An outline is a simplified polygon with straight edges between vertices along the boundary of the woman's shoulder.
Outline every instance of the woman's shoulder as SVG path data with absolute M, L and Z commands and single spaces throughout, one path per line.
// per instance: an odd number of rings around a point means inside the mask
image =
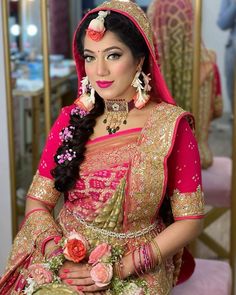
M 161 102 L 159 103 L 155 103 L 157 104 L 153 107 L 153 111 L 151 115 L 151 120 L 153 124 L 153 125 L 158 126 L 156 125 L 162 126 L 167 124 L 174 127 L 177 124 L 183 119 L 186 119 L 183 121 L 187 121 L 191 128 L 194 128 L 194 119 L 191 113 L 186 111 L 179 106 L 165 102 Z
M 155 104 L 155 107 L 153 108 L 154 112 L 154 114 L 156 113 L 160 113 L 168 115 L 171 113 L 178 115 L 179 113 L 179 115 L 183 113 L 190 114 L 190 113 L 184 110 L 184 109 L 177 105 L 168 103 L 163 101 L 160 102 Z

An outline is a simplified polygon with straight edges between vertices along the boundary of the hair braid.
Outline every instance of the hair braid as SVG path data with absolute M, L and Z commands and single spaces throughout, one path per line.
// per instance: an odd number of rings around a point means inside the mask
M 68 141 L 63 141 L 62 145 L 58 149 L 54 159 L 57 165 L 51 172 L 51 173 L 55 180 L 55 188 L 61 192 L 65 192 L 73 188 L 77 179 L 79 178 L 80 166 L 85 158 L 86 144 L 90 137 L 94 131 L 94 127 L 96 123 L 96 118 L 104 113 L 104 102 L 101 97 L 96 94 L 96 101 L 94 107 L 91 112 L 82 118 L 75 114 L 70 115 L 69 127 L 73 127 L 73 138 Z M 66 165 L 62 165 L 58 164 L 58 156 L 65 153 L 69 149 L 76 153 L 76 157 L 75 157 L 70 161 L 68 161 Z

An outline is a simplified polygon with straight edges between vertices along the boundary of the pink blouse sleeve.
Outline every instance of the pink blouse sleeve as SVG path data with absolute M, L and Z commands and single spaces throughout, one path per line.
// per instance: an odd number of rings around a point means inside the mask
M 27 197 L 32 199 L 39 200 L 49 206 L 53 208 L 55 205 L 61 193 L 54 188 L 54 180 L 51 174 L 51 170 L 55 167 L 54 157 L 61 142 L 59 135 L 60 131 L 69 124 L 70 112 L 73 107 L 73 105 L 67 107 L 63 108 L 59 116 L 52 127 L 46 142 L 46 144 L 41 157 L 38 167 L 38 169 L 34 177 L 33 181 L 27 194 Z
M 174 218 L 176 220 L 195 218 L 202 218 L 204 215 L 204 205 L 202 189 L 201 174 L 201 166 L 197 142 L 186 119 L 183 118 L 179 123 L 173 149 L 168 160 L 168 179 L 167 192 L 170 197 L 171 205 Z

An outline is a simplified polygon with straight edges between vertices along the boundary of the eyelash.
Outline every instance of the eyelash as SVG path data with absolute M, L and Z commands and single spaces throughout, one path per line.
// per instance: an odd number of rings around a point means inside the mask
M 117 60 L 123 55 L 119 53 L 111 53 L 113 54 L 109 54 L 107 57 L 107 59 L 112 60 Z M 94 56 L 88 55 L 84 55 L 84 58 L 85 62 L 89 63 L 93 61 L 95 58 Z M 110 58 L 111 57 L 113 58 Z
M 84 58 L 85 62 L 90 63 L 94 57 L 89 55 L 85 55 Z M 90 61 L 87 59 L 92 59 Z
M 120 58 L 121 56 L 121 54 L 119 53 L 113 53 L 109 55 L 108 54 L 108 58 L 114 56 L 112 57 L 116 57 L 111 59 L 113 60 L 116 60 Z

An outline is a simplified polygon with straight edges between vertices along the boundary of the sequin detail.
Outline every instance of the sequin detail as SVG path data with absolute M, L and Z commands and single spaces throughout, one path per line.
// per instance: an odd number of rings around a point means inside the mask
M 27 194 L 27 196 L 28 196 L 43 202 L 49 205 L 54 207 L 61 193 L 55 189 L 54 184 L 54 180 L 48 178 L 40 175 L 38 170 L 33 179 L 33 181 L 31 185 Z
M 48 236 L 53 233 L 59 233 L 60 231 L 53 218 L 50 213 L 43 210 L 39 210 L 29 215 L 29 216 L 25 221 L 21 229 L 17 235 L 14 242 L 9 261 L 8 262 L 7 269 L 10 270 L 14 265 L 18 265 L 20 261 L 24 260 L 30 253 L 32 253 L 35 245 L 41 245 L 41 241 L 45 238 L 44 233 L 47 232 Z M 42 255 L 40 255 L 40 251 L 39 247 L 34 259 L 38 260 L 42 259 Z M 37 254 L 39 254 L 37 258 Z
M 178 119 L 187 115 L 181 108 L 164 103 L 160 103 L 153 111 L 138 140 L 137 149 L 133 154 L 129 179 L 129 190 L 130 200 L 128 208 L 127 206 L 128 222 L 127 230 L 135 231 L 141 227 L 147 227 L 150 222 L 157 213 L 165 193 L 163 184 L 166 178 L 165 167 L 163 164 L 175 140 L 175 131 L 178 125 Z
M 114 11 L 119 11 L 120 13 L 125 12 L 131 16 L 144 33 L 143 35 L 147 38 L 150 44 L 153 51 L 154 53 L 153 36 L 149 20 L 143 10 L 137 5 L 131 1 L 129 3 L 121 1 L 113 0 L 111 1 L 106 1 L 96 9 L 100 10 L 104 9 Z
M 179 190 L 174 190 L 173 194 L 170 199 L 174 218 L 177 220 L 182 218 L 183 217 L 191 217 L 196 217 L 203 216 L 204 214 L 204 199 L 202 191 L 200 186 L 199 185 L 196 191 L 197 192 L 192 192 L 180 193 Z

